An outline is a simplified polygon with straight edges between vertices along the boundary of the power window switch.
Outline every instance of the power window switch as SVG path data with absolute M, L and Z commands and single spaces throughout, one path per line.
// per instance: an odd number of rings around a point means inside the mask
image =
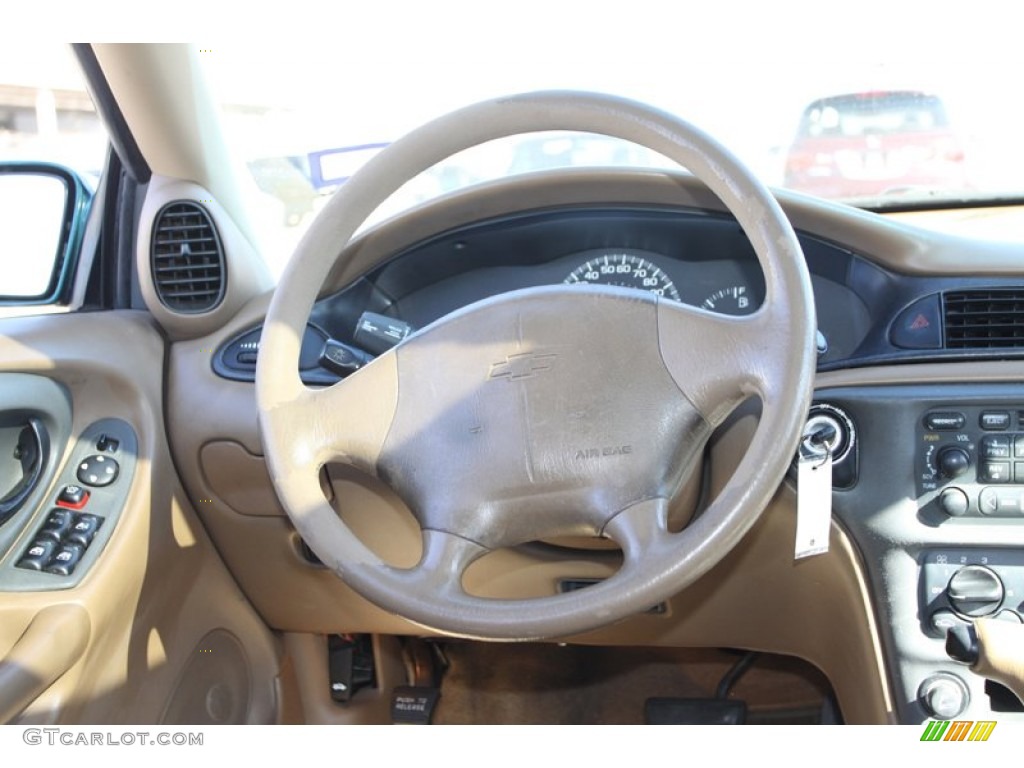
M 102 519 L 94 515 L 88 514 L 75 515 L 75 520 L 70 530 L 67 535 L 67 542 L 80 545 L 83 549 L 88 547 L 102 523 Z
M 31 544 L 17 564 L 17 567 L 37 571 L 42 571 L 46 566 L 58 545 L 56 541 L 45 539 L 38 539 Z
M 117 453 L 120 443 L 117 439 L 102 433 L 97 441 L 96 448 L 98 451 L 106 453 Z
M 56 502 L 58 506 L 74 510 L 79 510 L 84 508 L 89 499 L 90 495 L 81 485 L 68 485 L 63 488 L 58 497 Z
M 52 574 L 64 576 L 71 575 L 84 553 L 84 548 L 77 544 L 69 543 L 65 543 L 57 549 L 45 571 Z
M 72 512 L 61 509 L 54 509 L 50 513 L 37 535 L 38 538 L 51 540 L 58 543 L 70 529 L 74 520 Z

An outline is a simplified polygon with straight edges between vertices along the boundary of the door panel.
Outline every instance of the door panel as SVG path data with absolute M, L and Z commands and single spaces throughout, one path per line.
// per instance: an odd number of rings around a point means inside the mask
M 52 379 L 40 376 L 6 372 L 0 382 L 0 553 L 10 548 L 19 530 L 25 526 L 33 512 L 44 500 L 46 491 L 55 474 L 61 455 L 61 447 L 68 441 L 71 431 L 71 400 L 67 389 Z
M 50 445 L 41 480 L 21 508 L 0 529 L 0 719 L 18 723 L 154 723 L 273 722 L 276 718 L 280 647 L 226 571 L 180 485 L 169 455 L 163 416 L 164 340 L 146 313 L 121 311 L 0 319 L 0 427 L 35 415 L 46 424 Z M 83 558 L 68 576 L 50 573 L 53 554 L 42 572 L 17 566 L 47 528 L 52 511 L 69 511 L 72 525 L 99 518 L 99 527 L 87 535 Z M 91 495 L 60 508 L 57 497 L 67 485 L 79 485 Z M 57 533 L 60 547 L 69 542 L 67 529 Z M 102 436 L 116 442 L 112 452 Z M 18 468 L 7 472 L 17 481 Z

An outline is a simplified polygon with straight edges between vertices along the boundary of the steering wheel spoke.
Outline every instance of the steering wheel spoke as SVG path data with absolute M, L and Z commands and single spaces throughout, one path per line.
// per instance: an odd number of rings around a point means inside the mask
M 275 428 L 289 435 L 288 444 L 291 450 L 283 457 L 291 470 L 303 473 L 317 472 L 326 463 L 337 460 L 350 464 L 370 473 L 375 473 L 377 460 L 392 420 L 397 400 L 397 378 L 395 356 L 391 354 L 383 356 L 354 374 L 328 387 L 317 389 L 301 387 L 291 400 L 281 404 L 269 413 Z
M 680 388 L 712 427 L 720 425 L 739 403 L 753 395 L 773 401 L 787 361 L 784 349 L 794 343 L 811 344 L 811 340 L 795 340 L 787 337 L 788 329 L 785 318 L 768 304 L 752 315 L 736 316 L 714 314 L 706 310 L 677 303 L 659 302 L 659 342 L 666 367 Z
M 468 596 L 463 587 L 463 576 L 470 565 L 476 560 L 491 551 L 477 543 L 455 534 L 442 531 L 428 529 L 423 531 L 423 554 L 419 563 L 412 568 L 397 572 L 399 582 L 406 581 L 411 589 L 419 590 L 428 589 L 433 594 L 448 600 L 465 600 Z
M 626 569 L 642 565 L 644 560 L 659 552 L 664 552 L 670 545 L 673 534 L 669 532 L 667 519 L 668 511 L 668 499 L 658 497 L 643 500 L 621 511 L 610 519 L 605 526 L 604 533 L 617 543 L 623 551 Z

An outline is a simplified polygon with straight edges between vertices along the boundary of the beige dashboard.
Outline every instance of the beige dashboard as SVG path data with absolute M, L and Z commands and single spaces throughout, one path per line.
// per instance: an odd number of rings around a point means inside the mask
M 433 634 L 368 604 L 310 558 L 277 500 L 262 458 L 253 385 L 216 376 L 210 357 L 226 340 L 263 320 L 270 295 L 253 299 L 216 333 L 174 343 L 169 357 L 167 424 L 175 461 L 207 529 L 240 586 L 272 628 L 295 633 L 340 633 Z M 670 601 L 663 615 L 642 615 L 572 641 L 603 644 L 745 647 L 797 655 L 817 665 L 831 679 L 850 722 L 895 721 L 890 668 L 877 625 L 876 602 L 858 548 L 842 525 L 834 523 L 829 554 L 802 561 L 793 561 L 795 498 L 792 486 L 785 484 L 753 532 L 728 558 L 691 588 Z M 352 244 L 348 270 L 332 274 L 323 295 L 343 287 L 384 254 L 395 253 L 442 231 L 485 218 L 529 210 L 607 204 L 638 204 L 718 211 L 721 204 L 690 178 L 660 174 L 571 172 L 554 176 L 542 175 L 490 186 L 427 205 L 368 232 Z M 796 228 L 851 249 L 900 274 L 1009 276 L 1020 273 L 1019 259 L 1013 249 L 993 243 L 978 243 L 906 227 L 867 213 L 781 194 L 779 198 Z M 493 553 L 469 573 L 470 589 L 489 596 L 531 596 L 552 594 L 562 578 L 602 578 L 615 570 L 616 554 L 594 546 L 566 547 L 540 545 Z M 418 529 L 402 502 L 376 480 L 340 466 L 326 472 L 322 485 L 341 515 L 380 556 L 397 565 L 414 563 L 419 553 Z M 984 362 L 971 364 L 912 364 L 842 370 L 820 375 L 819 388 L 961 381 L 1008 381 L 1017 378 L 1014 364 Z M 740 418 L 716 438 L 712 452 L 713 486 L 728 476 L 751 425 Z M 682 504 L 695 505 L 697 490 L 691 487 Z M 973 257 L 968 265 L 963 256 L 968 247 Z

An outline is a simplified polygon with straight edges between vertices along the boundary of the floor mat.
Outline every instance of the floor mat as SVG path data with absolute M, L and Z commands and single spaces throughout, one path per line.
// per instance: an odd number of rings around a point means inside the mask
M 741 656 L 737 653 L 707 649 L 686 650 L 639 648 L 613 648 L 543 644 L 491 644 L 466 642 L 444 644 L 443 649 L 450 665 L 441 688 L 441 697 L 433 721 L 437 724 L 643 724 L 645 699 L 652 697 L 712 697 L 721 678 Z M 826 678 L 811 665 L 791 657 L 762 655 L 734 687 L 731 697 L 747 700 L 751 723 L 817 723 L 823 702 L 830 692 Z

